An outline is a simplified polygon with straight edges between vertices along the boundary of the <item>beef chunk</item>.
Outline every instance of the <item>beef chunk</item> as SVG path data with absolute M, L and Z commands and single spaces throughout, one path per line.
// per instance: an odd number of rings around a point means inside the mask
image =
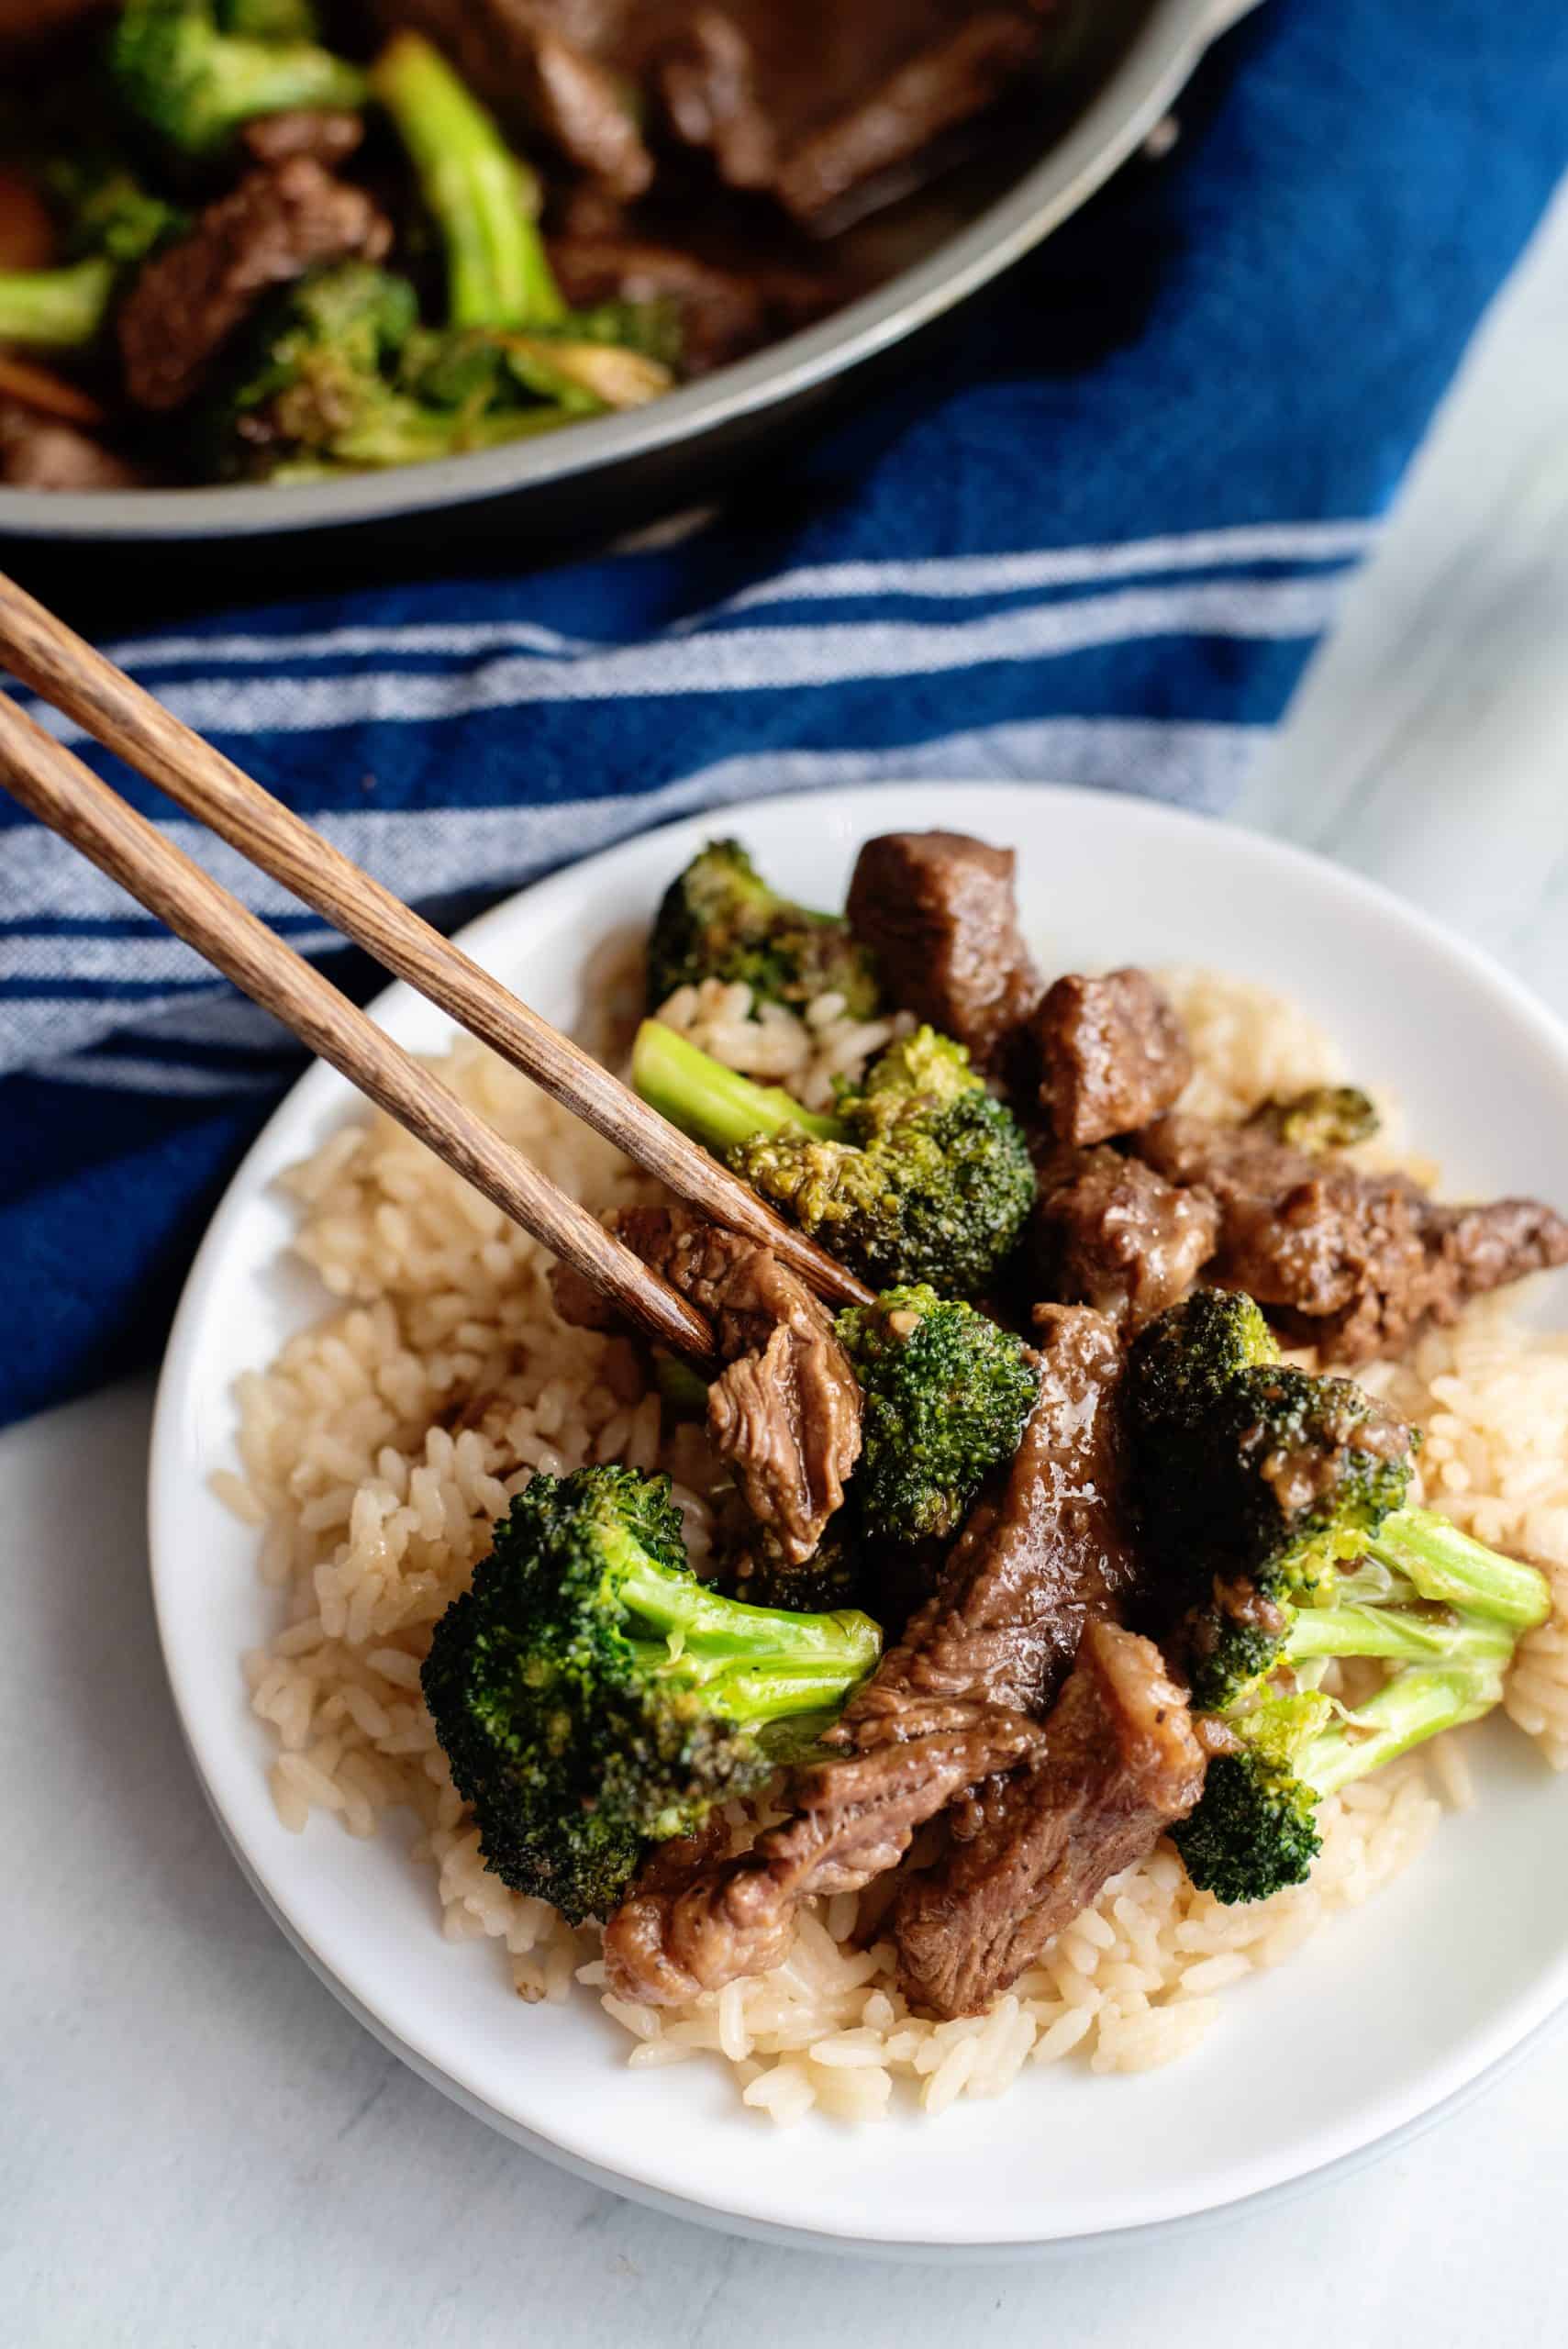
M 684 9 L 684 24 L 655 47 L 649 61 L 670 122 L 681 139 L 711 151 L 721 177 L 734 186 L 771 190 L 799 219 L 813 222 L 858 186 L 917 155 L 935 137 L 988 107 L 1027 70 L 1040 50 L 1046 7 L 1005 0 L 862 0 L 847 10 L 839 0 L 799 0 L 784 11 L 772 0 L 717 0 L 717 5 Z
M 297 155 L 306 155 L 325 168 L 333 169 L 354 154 L 362 142 L 364 133 L 361 117 L 350 111 L 301 109 L 260 117 L 242 127 L 239 136 L 243 147 L 259 164 L 276 166 Z
M 1180 1113 L 1159 1120 L 1135 1140 L 1139 1153 L 1170 1182 L 1205 1186 L 1219 1204 L 1220 1233 L 1213 1276 L 1252 1295 L 1296 1341 L 1318 1345 L 1326 1360 L 1349 1364 L 1405 1351 L 1426 1321 L 1451 1323 L 1469 1299 L 1532 1272 L 1568 1263 L 1568 1222 L 1538 1201 L 1513 1198 L 1479 1206 L 1441 1206 L 1403 1174 L 1365 1171 L 1333 1154 L 1294 1149 L 1257 1126 L 1227 1127 Z
M 739 1858 L 703 1869 L 680 1891 L 639 1882 L 606 1932 L 610 1979 L 624 1995 L 666 2004 L 778 1963 L 787 1951 L 801 1898 L 861 1887 L 899 1861 L 917 1827 L 981 1784 L 1034 1754 L 1042 1733 L 1030 1709 L 1046 1702 L 1072 1659 L 1086 1617 L 1114 1605 L 1133 1574 L 1119 1514 L 1115 1397 L 1120 1352 L 1107 1325 L 1084 1310 L 1057 1311 L 1045 1333 L 1041 1395 L 1013 1466 L 978 1506 L 951 1553 L 940 1588 L 828 1733 L 833 1758 L 793 1773 L 785 1790 L 790 1816 Z
M 69 423 L 42 415 L 18 402 L 0 400 L 0 482 L 10 487 L 45 491 L 109 490 L 140 486 L 141 477 L 134 468 L 84 432 Z
M 707 1430 L 718 1456 L 733 1464 L 748 1506 L 784 1565 L 803 1563 L 815 1552 L 829 1519 L 840 1508 L 861 1446 L 861 1400 L 858 1384 L 825 1308 L 769 1250 L 681 1209 L 637 1208 L 612 1211 L 606 1225 L 712 1320 L 724 1368 L 708 1391 Z M 562 1316 L 591 1328 L 613 1326 L 605 1301 L 574 1274 L 559 1267 L 551 1278 Z
M 176 408 L 199 389 L 223 343 L 269 288 L 291 282 L 317 264 L 355 257 L 379 261 L 391 247 L 391 227 L 362 190 L 332 178 L 309 153 L 296 153 L 274 167 L 258 168 L 203 212 L 190 234 L 143 265 L 118 313 L 117 327 L 126 389 L 136 405 L 156 412 Z
M 1057 980 L 1040 1004 L 1031 1023 L 1045 1070 L 1040 1093 L 1059 1141 L 1079 1146 L 1090 1145 L 1141 1128 L 1173 1106 L 1192 1074 L 1193 1063 L 1183 1031 L 1164 996 L 1144 971 L 1126 967 L 1095 979 L 1071 974 Z
M 1146 1163 L 1102 1145 L 1090 1150 L 1060 1152 L 1047 1163 L 1030 1230 L 1030 1252 L 1040 1286 L 1051 1297 L 1089 1305 L 1129 1335 L 1185 1293 L 1218 1244 L 1219 1216 L 1216 1201 L 1201 1186 L 1184 1189 L 1167 1181 Z
M 994 1066 L 1038 997 L 1040 985 L 1019 931 L 1014 893 L 1015 853 L 955 832 L 935 831 L 883 835 L 865 843 L 857 859 L 846 907 L 851 929 L 878 957 L 887 993 L 895 1003 L 968 1045 L 978 1065 Z
M 945 2018 L 978 2011 L 1039 1957 L 1048 1943 L 1114 1876 L 1145 1855 L 1169 1826 L 1190 1812 L 1202 1790 L 1207 1757 L 1193 1731 L 1184 1691 L 1169 1678 L 1158 1649 L 1142 1638 L 1102 1621 L 1087 1630 L 1073 1672 L 1045 1725 L 1042 1747 L 1032 1759 L 988 1791 L 972 1813 L 970 1836 L 953 1842 L 937 1868 L 907 1878 L 892 1916 L 902 1986 L 914 2005 Z

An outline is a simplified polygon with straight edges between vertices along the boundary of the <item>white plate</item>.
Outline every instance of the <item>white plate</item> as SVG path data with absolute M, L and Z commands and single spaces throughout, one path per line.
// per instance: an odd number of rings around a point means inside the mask
M 195 1264 L 165 1363 L 151 1456 L 151 1548 L 158 1617 L 174 1697 L 205 1787 L 245 1870 L 295 1943 L 350 2008 L 443 2090 L 534 2149 L 631 2195 L 746 2232 L 893 2251 L 1017 2250 L 1185 2218 L 1288 2183 L 1407 2126 L 1476 2079 L 1568 1997 L 1568 1869 L 1550 1863 L 1568 1828 L 1568 1788 L 1506 1724 L 1480 1739 L 1480 1806 L 1445 1821 L 1433 1853 L 1363 1909 L 1335 1920 L 1296 1961 L 1225 1993 L 1221 2018 L 1195 2056 L 1153 2075 L 1106 2079 L 1070 2064 L 1032 2070 L 996 2103 L 962 2101 L 933 2123 L 910 2111 L 861 2133 L 818 2119 L 785 2132 L 740 2109 L 729 2076 L 717 2063 L 632 2073 L 624 2038 L 586 1996 L 564 2009 L 519 2003 L 494 1944 L 444 1943 L 430 1880 L 394 1831 L 361 1843 L 321 1815 L 297 1838 L 278 1824 L 265 1783 L 271 1735 L 249 1714 L 238 1656 L 267 1634 L 272 1611 L 254 1573 L 255 1538 L 210 1496 L 210 1472 L 233 1462 L 233 1380 L 326 1306 L 310 1278 L 284 1259 L 292 1219 L 272 1179 L 356 1107 L 347 1085 L 317 1066 L 280 1108 L 237 1176 Z M 1025 924 L 1045 968 L 1197 960 L 1272 984 L 1299 1000 L 1340 1039 L 1358 1074 L 1399 1087 L 1413 1135 L 1464 1189 L 1561 1191 L 1568 1157 L 1568 1040 L 1543 1010 L 1502 974 L 1385 893 L 1296 851 L 1137 798 L 1045 788 L 917 785 L 826 792 L 679 823 L 559 874 L 488 915 L 463 942 L 552 1020 L 573 1020 L 584 957 L 614 924 L 646 920 L 664 883 L 715 826 L 741 832 L 771 876 L 808 901 L 836 902 L 862 839 L 897 825 L 954 824 L 1018 848 Z M 416 1049 L 440 1046 L 443 1017 L 398 985 L 376 1008 L 385 1028 Z

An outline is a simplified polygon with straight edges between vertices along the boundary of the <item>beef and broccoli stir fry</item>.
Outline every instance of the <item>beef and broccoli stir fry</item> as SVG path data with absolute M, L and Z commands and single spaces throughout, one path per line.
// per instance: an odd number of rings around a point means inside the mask
M 843 918 L 796 906 L 772 888 L 735 841 L 712 842 L 669 887 L 650 938 L 648 1011 L 630 1061 L 637 1088 L 876 1286 L 876 1303 L 831 1315 L 766 1249 L 679 1208 L 619 1208 L 614 1228 L 711 1319 L 720 1358 L 661 1372 L 666 1409 L 703 1418 L 733 1488 L 710 1583 L 692 1573 L 665 1479 L 611 1465 L 533 1478 L 495 1531 L 494 1552 L 438 1627 L 423 1687 L 459 1790 L 473 1807 L 486 1862 L 510 1886 L 604 1923 L 606 1976 L 620 1997 L 668 2008 L 783 1960 L 803 1901 L 871 1885 L 911 2009 L 942 2018 L 980 2011 L 1113 1878 L 1170 1834 L 1195 1887 L 1238 1904 L 1307 1880 L 1325 1797 L 1497 1703 L 1517 1643 L 1551 1611 L 1546 1577 L 1419 1504 L 1418 1432 L 1345 1370 L 1400 1352 L 1472 1297 L 1568 1258 L 1568 1222 L 1530 1199 L 1452 1207 L 1367 1158 L 1377 1112 L 1354 1087 L 1318 1087 L 1222 1123 L 1183 1108 L 1194 1056 L 1156 979 L 1135 968 L 1042 980 L 1021 940 L 1009 852 L 936 831 L 873 840 L 861 852 Z M 827 1000 L 895 1019 L 893 1037 L 825 1115 L 710 1058 L 672 1021 L 704 981 L 744 982 L 752 1009 Z M 554 1286 L 562 1316 L 603 1328 L 604 1305 L 564 1273 Z M 770 1788 L 762 1831 L 738 1834 L 730 1799 Z
M 862 0 L 779 8 L 754 0 L 127 0 L 112 9 L 83 0 L 39 21 L 82 20 L 51 40 L 16 49 L 0 18 L 0 481 L 29 488 L 89 488 L 178 482 L 304 482 L 484 449 L 639 404 L 833 310 L 872 281 L 834 239 L 842 223 L 950 161 L 954 135 L 1044 70 L 1059 9 L 1050 0 Z

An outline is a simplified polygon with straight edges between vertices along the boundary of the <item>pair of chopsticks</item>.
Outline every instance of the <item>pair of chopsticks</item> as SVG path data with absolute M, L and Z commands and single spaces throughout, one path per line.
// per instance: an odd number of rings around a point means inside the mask
M 866 1303 L 870 1294 L 840 1264 L 782 1219 L 736 1177 L 17 585 L 0 573 L 0 663 L 222 838 L 709 1219 L 768 1246 L 825 1299 Z M 711 1356 L 714 1337 L 705 1318 L 335 987 L 6 695 L 0 695 L 0 784 L 353 1084 L 653 1337 L 687 1354 Z

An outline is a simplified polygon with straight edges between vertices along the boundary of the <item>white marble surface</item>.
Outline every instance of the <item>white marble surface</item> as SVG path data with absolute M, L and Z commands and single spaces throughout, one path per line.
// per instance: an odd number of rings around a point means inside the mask
M 9 1787 L 0 1956 L 0 2340 L 25 2349 L 343 2344 L 597 2344 L 613 2337 L 706 2349 L 740 2337 L 762 2349 L 853 2339 L 934 2349 L 962 2333 L 996 2344 L 1209 2343 L 1218 2307 L 1242 2313 L 1253 2349 L 1306 2349 L 1326 2336 L 1404 2345 L 1562 2340 L 1562 2214 L 1568 2186 L 1568 2030 L 1552 2031 L 1466 2110 L 1374 2166 L 1267 2210 L 1223 2219 L 1176 2242 L 1075 2254 L 1034 2266 L 897 2267 L 758 2248 L 654 2215 L 574 2182 L 514 2149 L 417 2080 L 342 2012 L 272 1927 L 228 1860 L 187 1767 L 162 1682 L 148 1601 L 140 1505 L 150 1390 L 138 1384 L 0 1437 L 0 1497 L 9 1635 L 0 1667 L 0 1750 Z M 1377 873 L 1502 955 L 1568 1011 L 1568 210 L 1562 206 L 1446 412 L 1385 548 L 1363 579 L 1244 813 Z

